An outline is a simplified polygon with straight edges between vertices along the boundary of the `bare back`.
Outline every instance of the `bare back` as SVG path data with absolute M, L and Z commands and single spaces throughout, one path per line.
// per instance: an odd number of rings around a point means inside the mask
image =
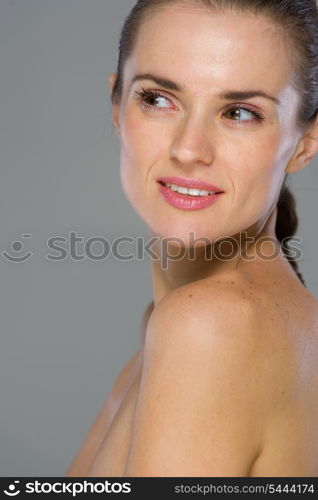
M 234 286 L 239 283 L 240 287 L 244 289 L 242 300 L 246 300 L 248 293 L 255 296 L 263 303 L 264 319 L 268 326 L 268 337 L 265 342 L 266 348 L 264 354 L 268 359 L 268 369 L 277 374 L 276 380 L 281 389 L 281 403 L 273 407 L 267 421 L 267 430 L 263 445 L 262 451 L 251 466 L 248 476 L 318 476 L 318 430 L 316 424 L 318 420 L 318 375 L 316 371 L 318 364 L 318 302 L 287 269 L 272 262 L 271 272 L 263 273 L 252 269 L 248 274 L 231 276 L 229 282 Z M 117 386 L 117 407 L 111 411 L 107 400 L 98 431 L 92 430 L 86 441 L 94 443 L 95 455 L 90 457 L 89 463 L 77 473 L 76 461 L 66 474 L 72 476 L 82 475 L 100 477 L 118 477 L 123 476 L 127 459 L 132 424 L 140 383 L 143 361 L 142 348 L 127 364 L 120 376 L 124 382 L 121 386 Z M 211 288 L 211 301 L 217 286 L 214 281 Z M 152 310 L 148 308 L 147 315 Z

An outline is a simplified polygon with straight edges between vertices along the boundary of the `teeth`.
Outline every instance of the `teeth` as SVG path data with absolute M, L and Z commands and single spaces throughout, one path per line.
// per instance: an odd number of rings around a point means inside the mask
M 184 187 L 178 187 L 177 191 L 179 192 L 177 193 L 188 195 L 189 193 L 189 189 Z
M 211 191 L 197 189 L 193 188 L 189 188 L 189 189 L 185 187 L 166 183 L 168 184 L 165 185 L 174 191 L 179 193 L 182 194 L 194 196 L 207 196 L 210 194 L 215 194 L 215 192 Z
M 189 188 L 189 195 L 196 196 L 200 196 L 200 193 L 202 196 L 203 191 L 198 190 L 200 189 L 191 188 L 190 190 Z M 206 195 L 208 195 L 208 191 L 206 191 Z

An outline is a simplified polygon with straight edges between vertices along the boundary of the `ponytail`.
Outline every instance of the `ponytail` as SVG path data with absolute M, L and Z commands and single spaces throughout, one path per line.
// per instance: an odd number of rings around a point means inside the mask
M 286 177 L 282 187 L 277 205 L 276 236 L 280 244 L 284 241 L 282 248 L 286 257 L 290 263 L 303 285 L 306 287 L 305 281 L 302 275 L 299 271 L 297 262 L 292 255 L 290 250 L 286 245 L 292 237 L 297 232 L 298 224 L 298 219 L 296 211 L 296 204 L 294 196 L 287 186 Z

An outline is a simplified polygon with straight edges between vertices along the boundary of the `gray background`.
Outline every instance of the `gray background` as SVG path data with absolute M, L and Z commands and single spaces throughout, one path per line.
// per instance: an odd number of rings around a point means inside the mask
M 110 257 L 102 261 L 65 259 L 61 262 L 47 260 L 47 239 L 53 236 L 68 238 L 71 230 L 86 241 L 90 237 L 105 237 L 111 242 L 119 235 L 148 237 L 147 229 L 130 207 L 121 190 L 119 176 L 119 145 L 111 123 L 111 109 L 107 83 L 107 75 L 116 69 L 119 33 L 123 22 L 135 2 L 130 0 L 0 0 L 0 136 L 1 172 L 0 195 L 0 253 L 5 251 L 16 257 L 31 251 L 35 254 L 23 263 L 11 262 L 0 254 L 1 284 L 0 288 L 1 326 L 0 377 L 1 408 L 0 417 L 0 476 L 61 476 L 73 458 L 98 412 L 119 370 L 140 344 L 140 317 L 151 296 L 151 281 L 149 261 L 119 262 Z M 300 222 L 298 236 L 303 238 L 304 257 L 300 265 L 310 290 L 318 297 L 318 270 L 315 264 L 317 241 L 317 160 L 302 172 L 292 176 L 292 186 L 297 197 Z M 96 255 L 101 254 L 103 248 L 97 244 L 91 250 Z M 15 241 L 23 242 L 23 250 L 11 248 Z M 78 254 L 83 255 L 83 244 L 78 244 Z M 23 238 L 22 234 L 32 234 L 31 239 Z

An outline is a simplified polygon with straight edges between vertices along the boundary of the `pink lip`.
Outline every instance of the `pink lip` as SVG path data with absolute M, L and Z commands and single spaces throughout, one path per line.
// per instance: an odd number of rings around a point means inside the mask
M 216 202 L 223 193 L 217 193 L 212 195 L 202 196 L 197 196 L 184 195 L 179 193 L 172 190 L 168 187 L 163 184 L 159 184 L 159 190 L 164 200 L 172 206 L 179 209 L 188 210 L 192 211 L 195 210 L 200 210 L 209 206 Z
M 217 193 L 221 193 L 223 191 L 218 187 L 200 180 L 181 178 L 172 176 L 170 177 L 163 177 L 158 179 L 158 182 L 167 184 L 167 183 L 189 188 L 193 188 L 210 191 L 213 191 Z

